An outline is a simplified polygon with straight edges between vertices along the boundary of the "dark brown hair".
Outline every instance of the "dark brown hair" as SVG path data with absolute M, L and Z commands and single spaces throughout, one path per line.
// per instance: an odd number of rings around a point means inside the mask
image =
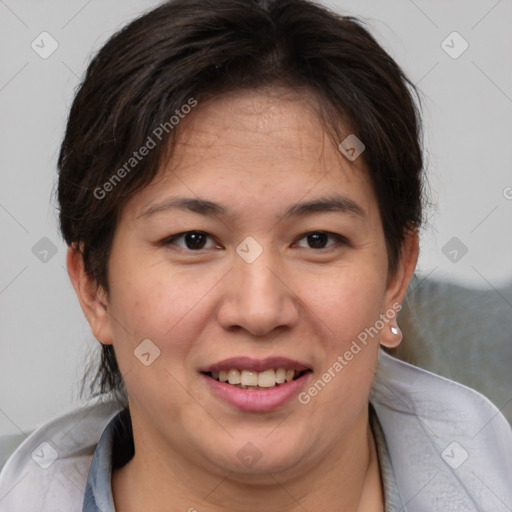
M 338 144 L 352 131 L 365 145 L 363 159 L 377 197 L 387 246 L 390 273 L 396 269 L 405 235 L 409 229 L 420 226 L 422 218 L 422 175 L 423 163 L 419 114 L 413 94 L 416 90 L 396 63 L 356 19 L 336 14 L 310 1 L 301 0 L 175 0 L 163 4 L 132 22 L 111 38 L 93 59 L 73 102 L 58 162 L 59 172 L 58 195 L 61 229 L 64 239 L 82 253 L 86 271 L 108 292 L 108 258 L 120 211 L 128 199 L 152 181 L 163 159 L 170 155 L 179 129 L 179 118 L 202 102 L 232 91 L 278 85 L 312 92 L 321 102 L 320 116 Z M 103 345 L 101 363 L 94 384 L 100 392 L 122 389 L 122 380 L 112 347 Z M 152 145 L 148 138 L 155 144 L 142 158 L 142 147 Z

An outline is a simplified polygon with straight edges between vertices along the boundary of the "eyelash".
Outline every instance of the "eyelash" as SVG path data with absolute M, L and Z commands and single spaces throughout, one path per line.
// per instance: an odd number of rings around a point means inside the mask
M 322 230 L 312 231 L 305 233 L 296 240 L 299 241 L 313 234 L 320 234 L 327 235 L 329 238 L 334 239 L 336 243 L 326 247 L 318 248 L 305 248 L 318 252 L 318 251 L 327 250 L 337 245 L 347 246 L 351 244 L 346 238 L 338 234 Z M 163 246 L 173 245 L 178 240 L 189 234 L 195 234 L 204 235 L 211 239 L 211 235 L 203 231 L 197 230 L 192 230 L 190 231 L 182 232 L 171 236 L 164 239 L 159 243 Z M 208 249 L 202 248 L 197 250 L 181 247 L 180 249 L 190 252 L 200 252 Z

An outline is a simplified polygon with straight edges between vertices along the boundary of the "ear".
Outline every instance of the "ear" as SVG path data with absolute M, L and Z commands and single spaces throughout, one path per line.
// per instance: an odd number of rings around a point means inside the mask
M 88 321 L 94 336 L 100 342 L 107 345 L 112 343 L 112 337 L 107 306 L 107 296 L 102 287 L 97 284 L 96 280 L 90 277 L 85 270 L 82 254 L 77 246 L 69 246 L 68 249 L 66 262 L 69 277 L 76 293 L 82 309 Z
M 384 308 L 386 312 L 394 311 L 394 315 L 387 325 L 383 330 L 381 334 L 381 344 L 389 348 L 396 348 L 400 343 L 402 339 L 402 334 L 396 322 L 396 316 L 400 310 L 411 279 L 414 273 L 418 259 L 419 249 L 418 228 L 413 228 L 408 231 L 405 237 L 399 261 L 395 273 L 389 277 L 386 291 Z

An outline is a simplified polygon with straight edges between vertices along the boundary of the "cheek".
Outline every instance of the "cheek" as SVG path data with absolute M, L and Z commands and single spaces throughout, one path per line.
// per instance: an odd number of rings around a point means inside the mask
M 314 303 L 311 308 L 322 321 L 326 335 L 321 338 L 322 346 L 322 360 L 315 377 L 299 398 L 300 403 L 305 405 L 310 414 L 325 419 L 321 430 L 341 433 L 344 426 L 350 425 L 366 406 L 369 393 L 373 382 L 380 341 L 380 332 L 370 330 L 379 318 L 385 284 L 377 271 L 368 271 L 364 279 L 358 278 L 358 274 L 347 269 L 347 273 L 340 273 L 337 279 L 330 280 L 329 293 L 322 293 L 316 288 L 309 289 L 309 297 Z
M 376 322 L 382 312 L 382 308 L 386 282 L 379 264 L 372 264 L 360 269 L 349 266 L 337 269 L 326 276 L 314 278 L 310 276 L 303 283 L 301 295 L 304 303 L 324 326 L 331 345 L 333 349 L 342 350 L 345 345 L 355 339 L 359 333 Z
M 189 415 L 189 410 L 194 411 L 195 403 L 185 389 L 190 389 L 192 376 L 187 370 L 204 326 L 204 320 L 212 315 L 212 306 L 207 292 L 215 285 L 215 276 L 194 279 L 192 273 L 173 272 L 161 265 L 135 265 L 125 260 L 111 275 L 111 290 L 112 300 L 111 323 L 114 335 L 113 342 L 117 360 L 131 399 L 151 415 Z M 187 419 L 189 425 L 193 425 L 199 420 L 193 416 Z M 162 390 L 168 390 L 163 400 Z
M 380 340 L 379 320 L 382 310 L 386 286 L 385 273 L 377 259 L 375 264 L 366 266 L 364 271 L 348 270 L 347 274 L 341 277 L 337 285 L 339 292 L 333 294 L 330 303 L 330 314 L 329 321 L 332 325 L 325 370 L 335 374 L 335 384 L 330 388 L 328 401 L 341 401 L 344 408 L 350 409 L 349 403 L 356 409 L 369 391 L 374 377 Z
M 160 350 L 160 362 L 165 361 L 166 367 L 182 366 L 187 356 L 204 325 L 204 317 L 210 314 L 207 308 L 212 308 L 208 301 L 208 294 L 222 278 L 222 274 L 214 270 L 208 273 L 198 273 L 195 269 L 179 271 L 161 263 L 150 265 L 137 260 L 129 261 L 126 257 L 110 275 L 110 287 L 112 299 L 111 320 L 114 344 L 120 363 L 123 358 L 128 365 L 133 352 L 143 340 L 150 339 Z M 198 319 L 203 318 L 203 323 Z

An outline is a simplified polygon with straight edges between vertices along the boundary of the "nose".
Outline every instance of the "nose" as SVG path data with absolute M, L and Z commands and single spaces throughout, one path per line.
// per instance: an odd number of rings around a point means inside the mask
M 224 281 L 221 306 L 217 309 L 217 318 L 220 325 L 227 330 L 244 330 L 253 336 L 260 337 L 266 336 L 281 328 L 290 328 L 297 324 L 299 317 L 299 299 L 293 292 L 289 276 L 274 258 L 270 258 L 267 251 L 263 251 L 262 255 L 255 261 L 248 263 L 236 255 L 234 265 Z

